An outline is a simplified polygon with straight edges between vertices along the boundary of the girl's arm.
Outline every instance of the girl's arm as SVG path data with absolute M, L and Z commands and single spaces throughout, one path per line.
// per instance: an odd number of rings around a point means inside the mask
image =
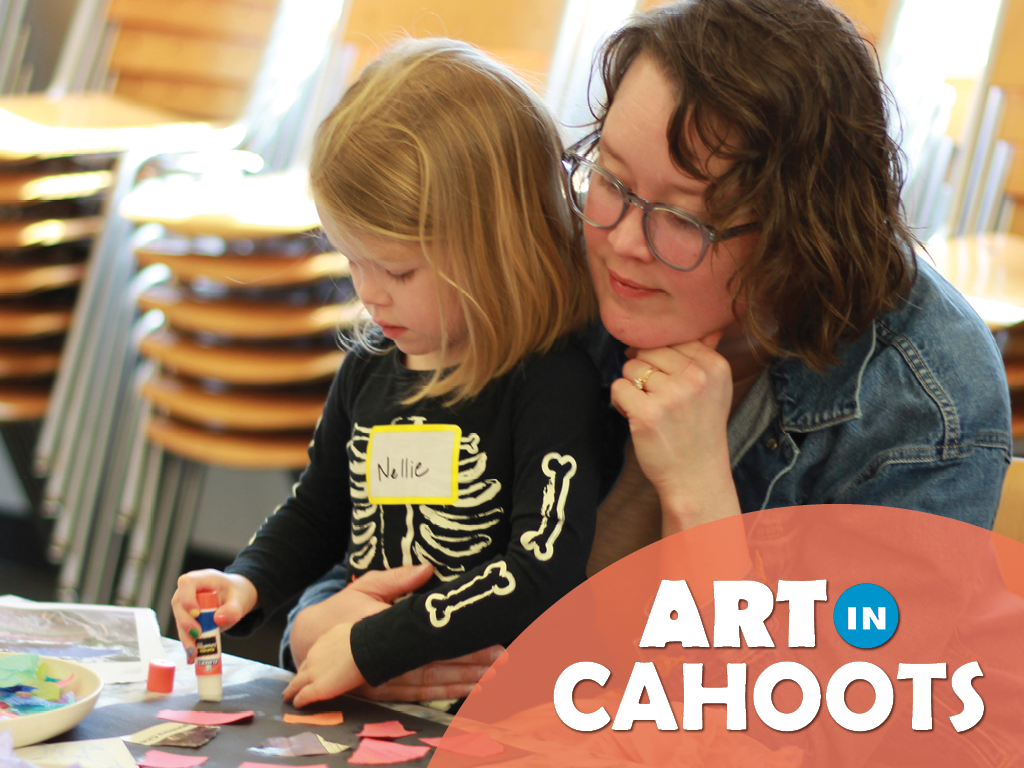
M 332 384 L 309 450 L 310 462 L 293 488 L 292 495 L 271 514 L 225 572 L 243 576 L 253 584 L 258 595 L 258 608 L 247 615 L 236 627 L 237 634 L 247 634 L 260 625 L 304 588 L 315 581 L 343 557 L 348 543 L 351 507 L 346 446 L 350 436 L 350 422 L 341 404 L 355 360 L 355 355 L 349 355 Z

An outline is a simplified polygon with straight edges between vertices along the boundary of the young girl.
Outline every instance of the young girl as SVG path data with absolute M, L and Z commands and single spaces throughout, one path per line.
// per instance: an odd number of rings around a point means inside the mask
M 318 130 L 311 166 L 311 187 L 328 239 L 351 260 L 353 284 L 376 325 L 360 337 L 336 376 L 310 449 L 310 463 L 291 497 L 267 520 L 225 573 L 206 571 L 182 575 L 172 605 L 186 652 L 192 651 L 197 588 L 216 588 L 220 597 L 219 623 L 245 631 L 263 621 L 347 554 L 351 576 L 404 565 L 430 564 L 434 575 L 423 590 L 355 624 L 339 624 L 315 641 L 286 695 L 298 705 L 335 696 L 362 684 L 377 685 L 417 667 L 511 641 L 547 608 L 584 579 L 598 498 L 597 433 L 601 404 L 599 377 L 588 357 L 565 337 L 585 325 L 595 308 L 587 267 L 561 186 L 559 134 L 541 102 L 517 77 L 468 45 L 451 40 L 423 40 L 401 43 L 369 66 Z

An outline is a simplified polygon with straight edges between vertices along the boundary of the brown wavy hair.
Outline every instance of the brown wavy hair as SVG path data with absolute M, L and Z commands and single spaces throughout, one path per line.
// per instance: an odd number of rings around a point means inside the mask
M 738 270 L 730 285 L 738 318 L 771 355 L 796 355 L 816 371 L 835 361 L 838 342 L 864 334 L 874 318 L 895 307 L 908 292 L 917 272 L 911 250 L 917 241 L 903 221 L 900 195 L 903 182 L 900 150 L 888 133 L 888 92 L 880 78 L 877 54 L 845 15 L 819 0 L 682 0 L 636 16 L 605 43 L 596 61 L 607 96 L 595 115 L 600 126 L 629 66 L 641 55 L 649 57 L 678 91 L 678 104 L 666 129 L 671 156 L 680 169 L 709 184 L 704 199 L 711 224 L 721 228 L 752 212 L 763 228 L 753 254 Z M 718 178 L 709 178 L 688 138 L 695 137 L 716 155 L 732 163 Z
M 468 355 L 455 366 L 439 371 L 405 402 L 440 396 L 448 405 L 476 396 L 492 379 L 512 371 L 526 355 L 547 351 L 564 335 L 581 329 L 597 312 L 576 217 L 571 214 L 563 190 L 560 160 L 562 145 L 555 123 L 540 98 L 512 71 L 465 42 L 441 38 L 399 41 L 368 66 L 317 130 L 310 166 L 310 185 L 315 202 L 345 231 L 418 244 L 442 280 L 455 288 L 468 330 Z

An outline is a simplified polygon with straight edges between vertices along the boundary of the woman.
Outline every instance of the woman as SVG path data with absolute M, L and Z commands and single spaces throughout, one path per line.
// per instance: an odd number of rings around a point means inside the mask
M 612 402 L 627 420 L 631 439 L 622 473 L 599 518 L 591 572 L 664 535 L 749 510 L 802 504 L 853 503 L 920 509 L 991 528 L 1011 448 L 1006 378 L 991 335 L 958 293 L 914 254 L 914 239 L 900 218 L 901 173 L 897 148 L 887 135 L 887 114 L 875 58 L 845 17 L 817 0 L 691 0 L 639 15 L 605 44 L 599 63 L 607 98 L 592 135 L 565 154 L 574 206 L 581 217 L 604 329 L 619 343 L 603 344 L 605 364 L 624 348 L 628 358 L 611 386 Z M 320 623 L 367 614 L 416 585 L 399 572 L 386 583 L 357 584 L 298 616 L 291 646 L 300 657 Z M 487 657 L 428 667 L 369 693 L 378 697 L 430 698 L 465 694 Z

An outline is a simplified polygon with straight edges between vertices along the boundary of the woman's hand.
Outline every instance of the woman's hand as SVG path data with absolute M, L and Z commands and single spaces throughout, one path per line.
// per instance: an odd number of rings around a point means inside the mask
M 364 684 L 351 691 L 356 695 L 375 701 L 419 702 L 432 700 L 465 698 L 482 679 L 491 666 L 500 658 L 504 650 L 502 646 L 496 645 L 458 658 L 431 663 L 397 677 L 379 686 L 373 687 Z
M 184 573 L 179 577 L 176 590 L 171 600 L 172 608 L 180 640 L 184 646 L 188 663 L 193 663 L 195 656 L 195 640 L 202 631 L 196 618 L 201 614 L 195 592 L 206 590 L 216 590 L 220 605 L 214 614 L 214 621 L 220 629 L 226 629 L 234 625 L 258 606 L 258 595 L 254 586 L 246 577 L 236 574 L 225 574 L 212 568 Z
M 385 571 L 370 571 L 326 600 L 308 607 L 298 614 L 292 627 L 290 643 L 293 658 L 300 670 L 319 638 L 341 625 L 352 625 L 361 619 L 384 610 L 401 597 L 417 589 L 428 582 L 434 571 L 430 565 L 393 568 Z M 434 699 L 461 698 L 467 696 L 502 651 L 501 646 L 494 646 L 456 659 L 434 662 L 395 678 L 379 686 L 371 687 L 361 682 L 351 691 L 361 697 L 379 701 L 425 701 Z
M 698 341 L 658 349 L 637 351 L 624 367 L 623 377 L 612 384 L 612 402 L 629 420 L 632 439 L 639 465 L 658 493 L 662 508 L 662 536 L 740 512 L 730 467 L 726 428 L 732 404 L 732 377 L 729 363 L 714 350 L 722 334 L 716 333 Z
M 414 591 L 428 582 L 433 574 L 433 566 L 425 565 L 400 567 L 382 571 L 371 571 L 328 598 L 305 609 L 296 616 L 290 636 L 292 656 L 297 666 L 301 665 L 317 640 L 324 634 L 339 624 L 353 624 L 361 619 L 384 610 L 401 597 Z

